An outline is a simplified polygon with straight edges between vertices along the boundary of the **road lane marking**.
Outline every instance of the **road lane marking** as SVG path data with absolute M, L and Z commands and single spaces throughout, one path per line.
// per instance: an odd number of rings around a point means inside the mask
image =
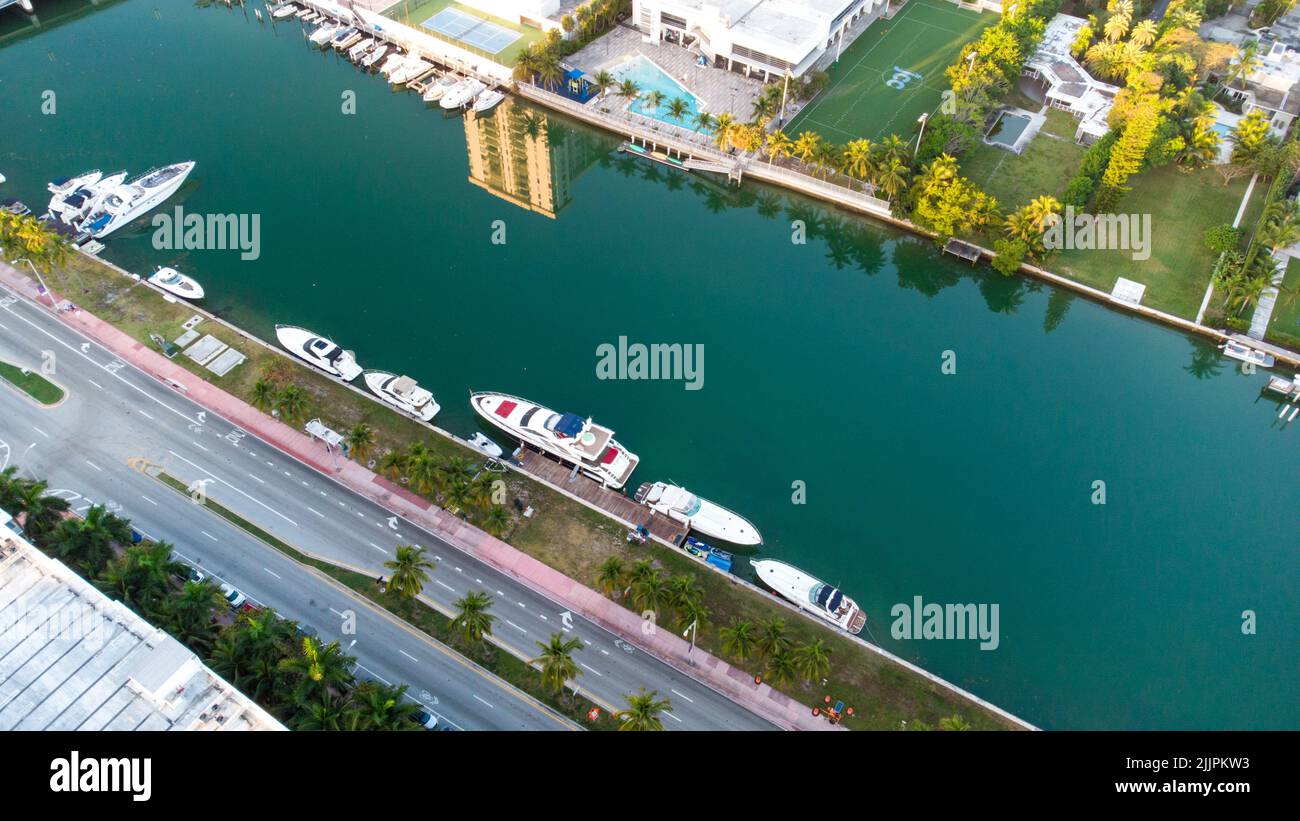
M 373 671 L 358 663 L 357 667 L 364 670 L 376 679 L 382 682 L 387 686 L 392 686 L 391 683 Z
M 276 510 L 231 484 L 213 474 L 192 461 L 169 449 L 169 453 L 237 492 L 288 522 L 296 527 L 298 526 L 296 522 Z
M 690 703 L 694 703 L 693 699 L 680 692 L 670 688 L 670 692 L 671 692 L 685 700 Z
M 675 716 L 670 712 L 666 711 L 662 714 L 668 717 L 679 723 L 683 723 L 681 719 Z
M 104 387 L 92 379 L 88 379 L 89 382 L 97 388 L 104 391 Z
M 145 417 L 151 420 L 154 420 L 154 417 L 147 412 L 141 409 L 137 409 L 138 412 Z
M 192 440 L 191 439 L 191 444 L 205 452 L 210 452 L 209 449 L 198 443 Z
M 474 698 L 490 708 L 495 709 L 494 705 L 493 705 L 480 697 L 476 694 L 474 694 Z
M 49 438 L 49 434 L 44 431 L 39 427 L 33 426 L 33 427 L 38 433 L 46 438 Z
M 282 577 L 267 568 L 263 567 L 264 571 L 278 579 L 282 579 Z
M 102 472 L 103 469 L 94 463 L 89 460 L 84 460 L 86 463 L 97 471 Z
M 265 481 L 250 472 L 248 475 L 260 483 L 265 485 Z
M 213 540 L 214 542 L 219 541 L 216 537 L 209 533 L 205 531 L 201 530 L 202 535 L 204 535 Z
M 603 674 L 588 665 L 584 663 L 580 662 L 581 666 L 599 677 L 603 677 Z
M 388 551 L 381 547 L 372 543 L 369 543 L 373 548 L 386 555 L 390 555 Z
M 448 590 L 454 593 L 455 589 L 440 580 L 435 580 L 436 583 Z
M 312 513 L 318 516 L 318 517 L 325 518 L 324 514 L 323 514 L 308 506 L 307 509 Z
M 405 651 L 399 648 L 399 652 L 403 655 L 412 660 L 418 662 L 418 659 Z
M 151 504 L 157 506 L 158 503 L 154 500 L 147 496 L 141 495 L 142 499 Z
M 527 634 L 527 630 L 507 619 L 506 622 L 509 626 L 511 626 L 523 633 Z
M 538 617 L 542 619 L 543 620 L 549 621 L 548 617 L 543 614 L 538 614 Z

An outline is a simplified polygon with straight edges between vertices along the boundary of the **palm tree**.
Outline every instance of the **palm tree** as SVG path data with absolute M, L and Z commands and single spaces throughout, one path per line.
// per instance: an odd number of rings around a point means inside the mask
M 1141 48 L 1149 47 L 1155 40 L 1157 35 L 1157 23 L 1153 20 L 1147 19 L 1140 22 L 1132 28 L 1128 41 Z
M 502 505 L 494 503 L 488 511 L 483 521 L 483 526 L 491 535 L 499 537 L 504 533 L 511 523 L 511 517 L 508 510 Z
M 447 486 L 443 496 L 446 508 L 453 512 L 460 512 L 470 503 L 472 495 L 471 484 L 461 479 L 453 479 Z
M 439 475 L 444 483 L 468 482 L 474 478 L 475 470 L 473 463 L 466 457 L 457 455 L 449 458 L 439 466 Z
M 887 199 L 892 200 L 907 187 L 908 168 L 899 158 L 888 158 L 878 171 L 876 177 L 876 183 L 879 189 L 885 193 Z
M 779 685 L 787 682 L 795 675 L 796 666 L 793 654 L 787 650 L 782 651 L 768 656 L 765 674 L 766 678 L 774 685 Z
M 291 722 L 293 729 L 300 731 L 342 731 L 345 718 L 344 709 L 338 700 L 327 691 L 300 701 L 299 712 Z
M 807 683 L 824 677 L 830 672 L 830 656 L 832 649 L 826 646 L 824 639 L 820 638 L 801 646 L 795 653 L 795 667 Z
M 196 651 L 206 651 L 212 648 L 216 636 L 215 616 L 223 611 L 227 604 L 218 587 L 207 579 L 199 582 L 187 581 L 179 592 L 166 598 L 162 606 L 163 626 L 182 643 Z
M 579 638 L 565 639 L 562 633 L 552 633 L 548 642 L 535 642 L 541 652 L 539 656 L 531 661 L 532 664 L 540 664 L 543 684 L 550 689 L 558 693 L 562 693 L 567 682 L 579 675 L 578 666 L 571 656 L 574 651 L 582 648 L 583 644 Z
M 704 632 L 710 612 L 701 600 L 696 598 L 686 600 L 675 606 L 675 624 L 678 630 L 685 631 L 693 627 L 697 634 Z
M 278 386 L 274 381 L 266 378 L 259 378 L 251 388 L 251 403 L 257 408 L 264 411 L 270 410 L 277 394 Z
M 623 561 L 619 556 L 611 555 L 600 565 L 597 580 L 598 584 L 605 595 L 612 596 L 614 592 L 623 588 L 627 574 Z
M 370 453 L 375 441 L 375 431 L 367 424 L 363 422 L 354 426 L 349 432 L 346 439 L 350 454 L 359 462 L 365 462 Z
M 779 617 L 774 617 L 761 623 L 756 645 L 759 652 L 764 656 L 769 657 L 777 655 L 788 649 L 791 641 L 788 635 L 786 623 Z
M 970 729 L 970 725 L 961 715 L 955 715 L 940 719 L 938 726 L 940 730 L 949 731 L 965 731 Z
M 91 576 L 97 575 L 108 563 L 114 554 L 116 545 L 130 544 L 132 533 L 129 523 L 98 505 L 93 505 L 87 510 L 83 519 L 65 519 L 54 529 L 50 539 L 51 550 L 58 558 L 70 560 L 87 570 Z
M 29 538 L 36 544 L 42 544 L 46 536 L 52 532 L 64 518 L 64 514 L 71 507 L 65 498 L 47 495 L 47 483 L 41 479 L 33 481 L 18 481 L 13 488 L 13 498 L 4 506 L 17 516 L 20 512 L 23 516 L 23 527 Z
M 746 660 L 752 653 L 756 644 L 755 628 L 752 622 L 733 617 L 728 627 L 721 629 L 722 651 L 740 661 Z
M 792 154 L 796 157 L 803 163 L 807 165 L 818 151 L 818 147 L 821 142 L 820 136 L 814 132 L 808 131 L 803 131 L 796 139 L 793 145 Z
M 1259 54 L 1258 41 L 1252 41 L 1245 44 L 1243 48 L 1239 51 L 1235 62 L 1229 64 L 1225 73 L 1225 87 L 1236 83 L 1239 89 L 1244 89 L 1247 78 L 1258 69 L 1261 61 Z
M 406 466 L 406 455 L 400 451 L 390 449 L 380 458 L 378 467 L 381 473 L 391 479 L 396 480 L 400 478 Z
M 413 446 L 405 461 L 405 467 L 408 478 L 418 491 L 424 493 L 430 493 L 439 482 L 441 477 L 441 469 L 434 457 L 421 446 L 417 449 Z
M 307 704 L 311 699 L 329 695 L 331 690 L 346 687 L 353 682 L 352 669 L 356 660 L 345 655 L 337 641 L 324 646 L 311 637 L 303 637 L 297 654 L 280 659 L 277 668 L 298 680 L 294 688 L 294 700 L 300 704 Z
M 785 132 L 778 128 L 768 135 L 765 147 L 765 152 L 768 155 L 770 167 L 776 158 L 790 156 L 793 143 Z
M 1042 195 L 1032 200 L 1024 209 L 1026 215 L 1036 231 L 1040 234 L 1046 231 L 1052 218 L 1061 211 L 1062 205 L 1055 197 L 1048 195 Z
M 631 102 L 639 96 L 640 92 L 639 86 L 636 82 L 629 79 L 626 79 L 620 82 L 616 91 L 616 95 L 624 98 Z
M 274 401 L 275 408 L 279 413 L 281 418 L 289 424 L 296 424 L 306 412 L 307 396 L 297 385 L 291 384 L 278 391 Z
M 628 709 L 621 711 L 617 715 L 621 722 L 620 731 L 662 731 L 663 726 L 659 718 L 660 713 L 673 712 L 670 700 L 657 698 L 657 691 L 647 692 L 643 687 L 639 693 L 627 696 Z
M 729 146 L 733 130 L 737 125 L 732 115 L 728 112 L 723 112 L 714 119 L 713 126 L 713 140 L 719 150 L 726 151 Z
M 664 94 L 657 90 L 652 90 L 644 96 L 647 110 L 652 111 L 656 110 L 664 98 Z
M 667 587 L 667 597 L 670 604 L 676 608 L 680 608 L 691 602 L 698 601 L 702 595 L 702 591 L 694 576 L 683 574 L 672 578 Z
M 405 697 L 407 686 L 402 685 L 394 687 L 375 682 L 363 682 L 354 691 L 346 709 L 348 729 L 355 730 L 397 731 L 418 729 L 418 725 L 410 720 L 419 710 L 418 705 Z
M 848 175 L 862 181 L 869 181 L 874 177 L 876 169 L 875 162 L 875 147 L 869 139 L 858 139 L 849 142 L 845 147 L 843 156 L 844 170 Z
M 422 591 L 424 584 L 429 581 L 428 571 L 434 568 L 433 563 L 424 558 L 424 548 L 412 545 L 397 546 L 395 559 L 384 562 L 384 567 L 392 572 L 390 586 L 404 598 L 412 599 Z
M 486 635 L 491 635 L 496 616 L 487 612 L 493 601 L 484 590 L 477 592 L 470 592 L 453 604 L 459 612 L 449 625 L 466 644 L 482 642 Z
M 606 94 L 609 88 L 615 84 L 615 79 L 611 73 L 605 70 L 601 70 L 594 75 L 592 83 L 596 88 L 599 95 L 603 98 Z
M 696 115 L 693 121 L 697 132 L 702 130 L 709 131 L 714 127 L 715 119 L 710 113 L 703 111 L 699 111 Z
M 632 587 L 632 601 L 640 610 L 657 612 L 669 597 L 663 578 L 658 572 L 654 572 L 634 581 Z
M 689 105 L 686 100 L 679 96 L 669 99 L 667 113 L 671 118 L 680 124 L 684 119 L 685 115 L 689 112 Z

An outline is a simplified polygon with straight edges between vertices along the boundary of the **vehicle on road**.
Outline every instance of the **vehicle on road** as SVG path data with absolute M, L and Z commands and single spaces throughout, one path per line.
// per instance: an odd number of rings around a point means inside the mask
M 232 610 L 239 610 L 247 601 L 247 597 L 241 592 L 229 584 L 223 583 L 220 588 L 224 597 L 226 598 Z
M 419 724 L 427 730 L 437 730 L 439 723 L 437 718 L 427 711 L 422 710 L 411 716 L 411 720 Z

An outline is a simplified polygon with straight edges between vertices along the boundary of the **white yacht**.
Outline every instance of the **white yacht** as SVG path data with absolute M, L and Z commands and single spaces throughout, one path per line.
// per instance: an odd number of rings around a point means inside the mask
M 456 85 L 459 81 L 455 75 L 449 73 L 440 78 L 425 91 L 421 98 L 426 102 L 434 102 L 441 98 L 450 89 Z
M 394 49 L 388 58 L 385 59 L 379 68 L 379 73 L 387 79 L 396 71 L 406 64 L 407 56 L 399 49 Z
M 277 339 L 284 348 L 294 355 L 326 372 L 349 383 L 362 373 L 362 368 L 357 364 L 354 353 L 345 350 L 330 340 L 305 329 L 288 325 L 276 325 Z
M 788 564 L 774 560 L 751 560 L 752 565 L 763 584 L 801 608 L 855 635 L 861 632 L 866 621 L 866 615 L 853 600 L 831 585 L 821 581 Z
M 97 239 L 101 239 L 156 207 L 172 195 L 185 181 L 196 165 L 192 160 L 153 169 L 127 182 L 107 187 L 101 182 L 97 187 L 101 192 L 92 209 L 76 226 Z
M 502 101 L 505 97 L 505 93 L 498 89 L 491 89 L 480 94 L 473 104 L 473 110 L 477 113 L 482 113 L 491 109 Z
M 391 47 L 387 44 L 381 43 L 368 53 L 361 59 L 360 64 L 364 68 L 369 69 L 382 59 L 388 52 Z
M 47 213 L 70 225 L 83 216 L 96 205 L 103 192 L 122 183 L 126 177 L 125 171 L 106 176 L 97 170 L 69 179 L 52 181 L 47 187 L 52 193 L 47 209 Z
M 369 50 L 375 46 L 376 42 L 373 38 L 366 37 L 354 44 L 348 49 L 347 54 L 349 60 L 355 63 L 359 61 Z
M 335 50 L 345 50 L 353 45 L 364 36 L 357 28 L 350 26 L 337 32 L 331 37 L 330 44 Z
M 614 489 L 622 488 L 640 460 L 613 439 L 613 431 L 573 413 L 559 413 L 521 398 L 500 393 L 478 392 L 471 394 L 471 405 L 476 412 L 501 430 L 567 463 L 575 465 L 587 475 Z
M 432 420 L 441 408 L 428 390 L 418 386 L 416 381 L 407 376 L 400 376 L 379 370 L 369 370 L 364 373 L 364 381 L 368 389 L 378 397 L 401 410 L 426 422 Z
M 99 182 L 103 177 L 101 170 L 95 169 L 70 178 L 59 178 L 48 183 L 47 188 L 54 197 L 64 197 L 80 188 L 92 186 Z
M 758 530 L 748 521 L 736 514 L 696 495 L 679 486 L 660 482 L 642 484 L 634 496 L 636 502 L 644 504 L 652 509 L 705 535 L 739 545 L 758 545 L 762 541 Z
M 1228 340 L 1220 348 L 1226 356 L 1261 367 L 1270 368 L 1276 364 L 1273 356 L 1264 351 L 1252 348 L 1234 340 Z
M 432 68 L 431 64 L 413 55 L 387 76 L 391 84 L 402 85 L 424 73 Z
M 454 86 L 445 93 L 440 101 L 440 107 L 449 110 L 461 108 L 472 101 L 476 96 L 487 87 L 481 82 L 472 78 L 467 78 Z
M 282 3 L 271 12 L 271 16 L 275 19 L 280 20 L 296 15 L 299 11 L 298 7 L 292 3 Z
M 189 300 L 195 300 L 202 299 L 206 293 L 196 280 L 169 267 L 159 267 L 154 274 L 149 277 L 147 281 L 176 296 Z
M 317 45 L 323 45 L 341 29 L 341 24 L 336 21 L 329 19 L 319 25 L 308 37 L 309 41 Z

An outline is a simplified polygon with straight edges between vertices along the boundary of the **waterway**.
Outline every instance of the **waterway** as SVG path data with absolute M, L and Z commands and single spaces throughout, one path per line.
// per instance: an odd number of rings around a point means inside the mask
M 436 422 L 462 435 L 479 428 L 465 400 L 468 388 L 502 390 L 595 417 L 643 458 L 632 482 L 671 478 L 753 518 L 767 537 L 761 554 L 787 560 L 841 586 L 868 609 L 871 632 L 887 648 L 1047 728 L 1295 728 L 1299 621 L 1296 608 L 1299 427 L 1279 428 L 1274 402 L 1259 398 L 1265 375 L 1243 375 L 1205 342 L 1043 286 L 942 258 L 930 243 L 768 188 L 726 186 L 617 154 L 617 138 L 514 104 L 469 125 L 305 45 L 297 23 L 259 24 L 240 9 L 130 0 L 102 5 L 45 0 L 43 29 L 28 29 L 15 8 L 0 16 L 0 194 L 43 206 L 45 181 L 94 167 L 133 170 L 193 158 L 199 166 L 168 210 L 261 215 L 260 257 L 243 262 L 236 251 L 156 251 L 145 220 L 112 236 L 104 257 L 138 272 L 169 263 L 200 278 L 216 311 L 268 339 L 277 321 L 317 328 L 356 350 L 362 364 L 410 374 L 435 392 L 444 409 Z M 998 604 L 999 647 L 987 651 L 971 640 L 894 640 L 890 609 L 917 596 L 926 602 Z M 622 336 L 631 342 L 703 345 L 703 383 L 597 379 L 597 348 Z M 1254 611 L 1258 633 L 1243 635 L 1243 611 Z M 794 220 L 808 226 L 807 243 L 792 242 Z M 1095 482 L 1105 482 L 1105 504 L 1096 504 Z

